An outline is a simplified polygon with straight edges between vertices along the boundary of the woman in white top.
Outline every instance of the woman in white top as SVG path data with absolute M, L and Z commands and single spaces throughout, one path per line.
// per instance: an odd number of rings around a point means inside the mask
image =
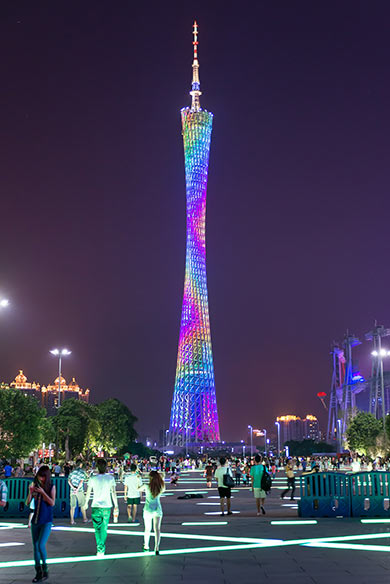
M 157 471 L 151 471 L 149 475 L 149 484 L 140 486 L 139 489 L 140 492 L 145 492 L 146 498 L 143 512 L 144 524 L 145 528 L 144 535 L 144 551 L 149 551 L 149 542 L 152 524 L 153 523 L 155 538 L 155 552 L 157 556 L 159 553 L 159 548 L 161 533 L 161 523 L 163 514 L 160 499 L 161 494 L 165 491 L 165 484 L 163 479 Z

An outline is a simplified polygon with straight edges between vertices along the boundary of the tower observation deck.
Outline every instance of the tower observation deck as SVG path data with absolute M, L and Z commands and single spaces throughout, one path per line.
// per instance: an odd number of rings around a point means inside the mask
M 205 230 L 207 178 L 213 114 L 200 107 L 200 87 L 198 53 L 198 26 L 194 21 L 193 32 L 193 43 L 194 51 L 192 69 L 191 106 L 181 109 L 182 130 L 184 149 L 186 185 L 186 208 L 187 230 L 185 276 L 180 332 L 175 383 L 168 438 L 168 444 L 182 446 L 189 443 L 214 443 L 220 441 L 219 426 L 216 399 L 207 291 Z

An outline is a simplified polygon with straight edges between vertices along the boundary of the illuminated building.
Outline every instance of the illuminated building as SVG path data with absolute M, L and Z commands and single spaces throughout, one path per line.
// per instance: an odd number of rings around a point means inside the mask
M 90 391 L 89 389 L 83 390 L 79 386 L 73 377 L 72 381 L 67 385 L 65 378 L 61 376 L 61 404 L 63 404 L 65 400 L 72 398 L 80 400 L 88 403 Z M 42 398 L 42 404 L 45 408 L 49 416 L 50 415 L 54 415 L 57 410 L 58 398 L 59 378 L 57 377 L 54 382 L 54 383 L 47 386 L 42 386 L 41 390 Z
M 205 240 L 206 196 L 209 154 L 212 128 L 213 114 L 200 107 L 200 97 L 199 64 L 197 56 L 197 39 L 198 29 L 195 21 L 193 31 L 194 38 L 193 43 L 194 49 L 192 87 L 190 94 L 192 98 L 192 106 L 181 109 L 181 115 L 185 162 L 187 215 L 187 232 L 185 278 L 175 384 L 171 413 L 168 444 L 182 446 L 186 443 L 212 443 L 220 441 L 219 427 L 216 398 L 209 316 L 206 268 L 206 244 Z
M 276 418 L 280 424 L 281 440 L 282 445 L 289 440 L 301 441 L 305 439 L 311 439 L 316 441 L 320 439 L 320 434 L 318 420 L 314 415 L 308 415 L 303 419 L 295 415 L 284 415 Z
M 29 395 L 36 398 L 41 403 L 41 392 L 40 385 L 34 382 L 33 383 L 27 382 L 27 377 L 24 375 L 23 370 L 19 370 L 19 374 L 16 376 L 14 381 L 9 384 L 11 388 L 22 390 L 25 395 Z
M 10 384 L 0 383 L 0 390 L 10 388 L 20 390 L 26 395 L 30 395 L 37 399 L 41 406 L 44 407 L 49 415 L 55 415 L 57 410 L 58 396 L 58 376 L 52 385 L 43 386 L 35 382 L 31 383 L 29 382 L 21 369 L 18 374 Z M 89 403 L 90 389 L 83 390 L 76 382 L 74 377 L 68 385 L 65 379 L 61 376 L 61 404 L 65 399 L 74 398 Z

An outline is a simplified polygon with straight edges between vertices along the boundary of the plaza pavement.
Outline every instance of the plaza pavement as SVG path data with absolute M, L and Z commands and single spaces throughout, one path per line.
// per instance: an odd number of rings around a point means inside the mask
M 183 474 L 176 490 L 169 486 L 162 502 L 164 512 L 160 556 L 142 553 L 142 516 L 140 512 L 141 525 L 135 526 L 127 525 L 124 501 L 120 499 L 119 524 L 111 524 L 106 548 L 106 558 L 97 560 L 92 524 L 84 525 L 79 518 L 76 528 L 71 527 L 68 520 L 56 520 L 48 545 L 48 553 L 51 560 L 49 582 L 61 584 L 68 581 L 74 584 L 155 584 L 199 583 L 226 584 L 253 584 L 257 583 L 282 584 L 390 584 L 390 523 L 362 523 L 357 519 L 320 519 L 315 523 L 301 523 L 297 515 L 296 505 L 289 500 L 279 500 L 284 478 L 277 479 L 266 503 L 266 516 L 257 517 L 253 497 L 248 488 L 238 488 L 233 494 L 232 509 L 240 512 L 229 516 L 220 517 L 216 488 L 207 489 L 202 475 L 197 471 Z M 32 563 L 32 549 L 30 531 L 16 520 L 9 520 L 10 524 L 0 523 L 0 583 L 15 584 L 30 582 L 34 574 L 33 565 L 22 565 L 26 561 Z M 203 499 L 178 500 L 177 496 L 196 491 L 202 492 Z M 271 523 L 294 520 L 294 524 Z M 183 523 L 200 523 L 200 525 L 183 525 Z M 153 550 L 154 541 L 152 536 L 150 544 Z M 214 521 L 218 525 L 206 525 Z

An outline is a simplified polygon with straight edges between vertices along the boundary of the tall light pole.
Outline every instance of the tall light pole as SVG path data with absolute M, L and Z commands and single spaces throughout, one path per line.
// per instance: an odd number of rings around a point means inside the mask
M 248 429 L 250 430 L 250 441 L 251 457 L 253 456 L 253 427 L 252 425 L 248 425 Z
M 61 404 L 61 368 L 62 358 L 71 354 L 71 353 L 72 352 L 65 348 L 61 349 L 54 349 L 50 351 L 51 354 L 58 357 L 59 361 L 58 376 L 59 383 L 58 390 L 58 396 L 57 407 L 59 408 Z
M 265 455 L 267 455 L 267 431 L 268 430 L 264 429 L 263 430 L 265 441 Z
M 278 456 L 280 456 L 280 422 L 276 421 L 275 424 L 277 426 L 277 430 L 278 448 Z

